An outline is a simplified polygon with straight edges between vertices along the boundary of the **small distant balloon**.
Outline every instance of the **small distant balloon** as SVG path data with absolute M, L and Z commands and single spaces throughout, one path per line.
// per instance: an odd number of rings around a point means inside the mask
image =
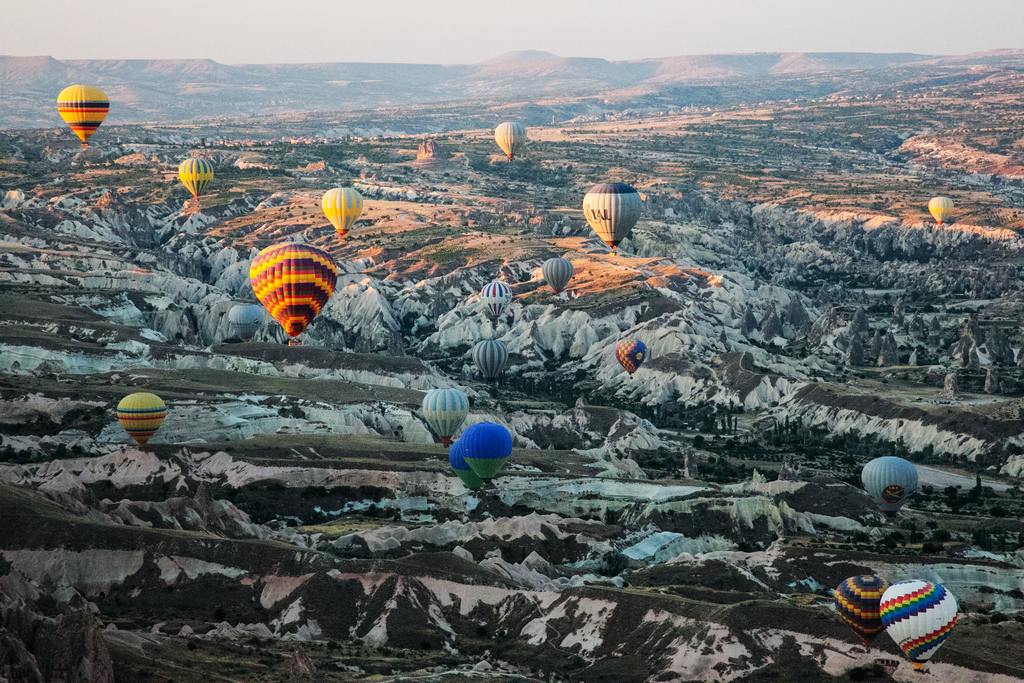
M 340 239 L 344 240 L 352 226 L 362 213 L 363 207 L 363 196 L 353 187 L 339 187 L 327 191 L 322 198 L 321 204 L 323 212 L 335 229 Z
M 628 235 L 639 219 L 641 211 L 641 198 L 635 189 L 628 184 L 618 182 L 594 185 L 586 194 L 583 201 L 583 212 L 586 220 L 595 233 L 615 252 L 618 246 Z
M 644 363 L 648 356 L 646 344 L 642 341 L 638 340 L 625 340 L 618 343 L 615 350 L 617 359 L 621 366 L 631 375 Z
M 556 294 L 563 291 L 573 275 L 574 271 L 572 263 L 565 258 L 555 257 L 545 261 L 542 266 L 542 273 L 545 280 Z
M 57 107 L 58 113 L 75 135 L 80 139 L 82 147 L 88 147 L 90 138 L 96 131 L 105 119 L 109 111 L 110 105 L 107 95 L 98 87 L 76 84 L 64 88 L 59 94 L 57 100 Z
M 527 135 L 526 128 L 518 122 L 507 121 L 498 125 L 495 129 L 494 134 L 496 143 L 510 162 L 514 159 L 515 155 L 519 153 L 527 141 Z
M 178 171 L 179 179 L 197 202 L 205 187 L 214 179 L 214 168 L 212 163 L 204 159 L 190 158 L 184 160 L 179 164 Z
M 469 400 L 465 393 L 458 389 L 450 388 L 430 389 L 424 397 L 421 407 L 422 415 L 433 432 L 444 445 L 449 445 L 468 414 L 469 410 Z
M 264 320 L 264 309 L 258 304 L 237 304 L 228 311 L 228 325 L 232 335 L 244 341 L 249 341 L 256 335 Z
M 931 199 L 928 206 L 929 211 L 938 225 L 942 225 L 948 217 L 950 217 L 954 208 L 954 204 L 952 200 L 946 197 L 938 196 Z
M 902 458 L 893 456 L 885 456 L 874 459 L 866 464 L 862 471 L 862 482 L 865 490 L 884 513 L 894 515 L 917 489 L 918 483 L 918 474 L 915 466 L 910 462 Z
M 464 449 L 462 453 L 465 461 L 481 480 L 487 481 L 493 478 L 502 468 L 511 455 L 513 442 L 512 436 L 507 428 L 499 424 L 488 422 L 483 422 L 472 425 L 465 430 L 457 442 Z
M 120 425 L 132 438 L 138 445 L 145 445 L 152 437 L 162 424 L 167 414 L 167 409 L 163 400 L 155 394 L 144 392 L 139 392 L 126 395 L 117 405 L 117 414 Z
M 486 381 L 493 381 L 500 376 L 507 364 L 509 356 L 509 352 L 506 345 L 500 340 L 485 339 L 478 342 L 472 349 L 472 355 L 475 364 Z
M 492 319 L 497 320 L 507 308 L 512 299 L 512 291 L 508 284 L 499 280 L 495 280 L 488 284 L 481 290 L 480 297 L 481 304 L 486 312 Z

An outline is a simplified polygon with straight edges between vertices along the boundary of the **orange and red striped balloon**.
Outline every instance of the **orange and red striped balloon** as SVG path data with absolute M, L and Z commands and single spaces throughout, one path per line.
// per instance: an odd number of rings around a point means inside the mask
M 249 275 L 253 290 L 257 298 L 290 337 L 296 337 L 301 334 L 320 311 L 333 293 L 337 279 L 337 267 L 329 255 L 317 247 L 296 243 L 280 243 L 262 250 L 251 264 Z
M 88 147 L 88 141 L 106 117 L 109 110 L 109 101 L 105 93 L 97 87 L 76 84 L 64 88 L 57 97 L 57 110 L 61 117 L 80 140 L 83 147 Z

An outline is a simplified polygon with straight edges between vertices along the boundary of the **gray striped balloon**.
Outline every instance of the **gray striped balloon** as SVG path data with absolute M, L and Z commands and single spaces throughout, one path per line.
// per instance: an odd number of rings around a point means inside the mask
M 473 347 L 472 354 L 475 363 L 485 380 L 490 381 L 500 376 L 508 361 L 509 353 L 506 345 L 501 340 L 482 340 Z
M 588 223 L 595 232 L 614 252 L 621 241 L 625 239 L 640 217 L 641 209 L 640 196 L 634 188 L 626 183 L 600 183 L 589 190 L 583 199 L 583 213 Z
M 262 306 L 255 304 L 238 304 L 231 308 L 228 314 L 228 325 L 232 334 L 245 341 L 251 340 L 255 335 L 264 321 L 264 310 Z
M 465 393 L 458 389 L 450 388 L 429 390 L 424 397 L 421 407 L 421 413 L 428 425 L 444 445 L 450 444 L 454 435 L 462 424 L 469 412 L 469 400 Z
M 566 259 L 558 257 L 554 257 L 545 261 L 542 266 L 542 273 L 545 280 L 549 284 L 556 294 L 562 292 L 575 272 L 572 263 Z

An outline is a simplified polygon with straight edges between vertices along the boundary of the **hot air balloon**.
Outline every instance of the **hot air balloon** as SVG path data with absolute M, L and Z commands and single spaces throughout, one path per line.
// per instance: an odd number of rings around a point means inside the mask
M 930 200 L 928 206 L 929 211 L 938 225 L 942 225 L 946 217 L 950 216 L 954 208 L 953 201 L 947 197 L 937 196 Z
M 885 579 L 874 575 L 862 575 L 847 578 L 834 590 L 834 602 L 838 615 L 861 639 L 867 647 L 873 638 L 884 629 L 880 613 L 880 604 L 882 596 L 889 585 Z
M 551 287 L 556 294 L 564 290 L 572 276 L 574 271 L 573 265 L 569 260 L 559 257 L 555 257 L 545 261 L 542 266 L 542 273 L 545 280 Z
M 213 164 L 206 159 L 190 158 L 182 161 L 178 168 L 178 175 L 181 182 L 192 195 L 194 202 L 198 207 L 198 199 L 209 182 L 213 180 L 214 176 Z
M 918 479 L 916 467 L 905 459 L 893 456 L 878 457 L 867 463 L 862 470 L 862 482 L 867 493 L 871 496 L 882 511 L 888 515 L 895 515 L 912 493 L 917 489 Z
M 457 443 L 465 449 L 462 453 L 465 461 L 476 475 L 482 480 L 487 481 L 493 478 L 501 469 L 512 453 L 512 436 L 508 429 L 496 423 L 483 422 L 475 424 L 464 430 Z
M 228 325 L 233 335 L 244 341 L 250 341 L 255 335 L 264 321 L 264 312 L 262 307 L 256 304 L 237 304 L 231 308 L 228 314 Z
M 527 134 L 524 126 L 516 122 L 503 122 L 496 127 L 494 133 L 496 143 L 506 155 L 509 161 L 512 161 L 517 153 L 522 149 L 527 140 Z
M 433 432 L 440 440 L 446 446 L 451 444 L 453 436 L 462 424 L 469 412 L 469 400 L 465 393 L 460 390 L 452 388 L 430 389 L 423 398 L 421 409 L 422 415 Z
M 618 343 L 615 350 L 617 360 L 624 369 L 631 375 L 643 364 L 647 357 L 647 348 L 644 342 L 637 340 L 625 340 Z
M 484 482 L 470 467 L 465 460 L 465 445 L 461 439 L 450 445 L 449 450 L 449 461 L 452 468 L 468 489 L 477 489 L 483 486 Z
M 120 400 L 117 407 L 117 414 L 119 422 L 137 444 L 145 445 L 159 428 L 165 419 L 167 412 L 166 406 L 162 399 L 154 394 L 143 392 L 129 394 Z
M 505 310 L 512 299 L 512 292 L 510 287 L 504 282 L 496 280 L 488 284 L 481 290 L 480 297 L 481 303 L 486 313 L 493 319 L 497 320 Z
M 303 244 L 286 242 L 267 247 L 258 254 L 251 264 L 249 274 L 251 284 L 256 297 L 292 339 L 288 345 L 294 345 L 298 343 L 294 338 L 301 334 L 326 303 L 334 291 L 337 278 L 337 267 L 327 253 L 315 247 Z
M 88 141 L 106 117 L 109 110 L 109 101 L 105 93 L 97 87 L 77 84 L 64 88 L 57 97 L 57 110 L 63 120 L 80 140 L 83 147 L 88 147 Z
M 911 580 L 891 585 L 883 594 L 881 601 L 881 618 L 885 629 L 918 671 L 923 671 L 925 662 L 929 660 L 948 638 L 957 620 L 958 605 L 954 596 L 941 585 L 919 580 Z
M 344 239 L 347 235 L 350 228 L 362 213 L 363 205 L 363 198 L 357 190 L 351 187 L 339 187 L 327 191 L 322 198 L 321 204 L 323 212 L 335 229 L 340 239 Z
M 615 252 L 619 244 L 629 233 L 639 219 L 641 210 L 641 200 L 636 190 L 627 184 L 618 182 L 594 185 L 586 194 L 583 201 L 583 213 L 588 223 L 597 235 Z
M 503 371 L 507 363 L 509 355 L 507 347 L 502 341 L 486 339 L 479 342 L 472 348 L 472 354 L 475 364 L 485 380 L 490 381 L 497 379 Z

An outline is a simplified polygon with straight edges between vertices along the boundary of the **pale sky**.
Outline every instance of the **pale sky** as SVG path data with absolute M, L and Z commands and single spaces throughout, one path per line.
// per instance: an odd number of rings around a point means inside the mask
M 596 57 L 618 60 L 688 54 L 771 51 L 834 51 L 952 53 L 1024 47 L 1024 0 L 504 0 L 208 0 L 170 3 L 165 0 L 10 0 L 0 15 L 0 55 L 48 55 L 61 58 L 209 58 L 225 63 L 330 62 L 351 61 L 441 63 L 473 63 L 513 50 L 546 50 L 563 56 Z

